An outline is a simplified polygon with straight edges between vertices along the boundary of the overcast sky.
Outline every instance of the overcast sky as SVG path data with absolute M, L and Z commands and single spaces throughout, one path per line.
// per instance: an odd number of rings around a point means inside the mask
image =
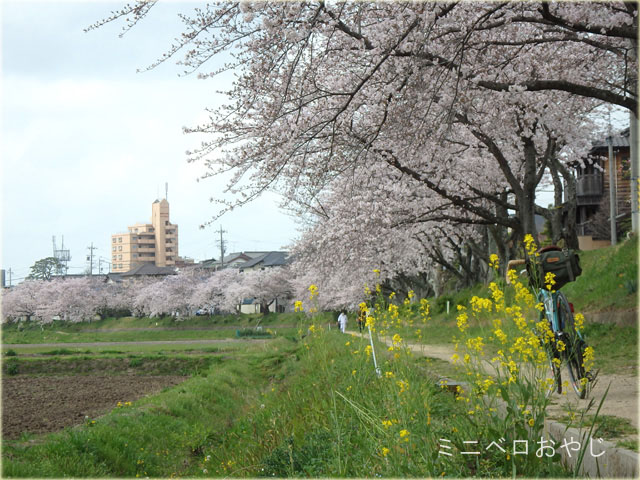
M 146 67 L 164 52 L 181 29 L 175 13 L 192 9 L 194 3 L 161 2 L 153 8 L 150 17 L 122 38 L 117 37 L 123 24 L 111 24 L 85 34 L 83 30 L 126 2 L 38 2 L 2 1 L 2 254 L 0 268 L 12 270 L 13 281 L 26 276 L 35 261 L 53 254 L 52 235 L 71 252 L 70 273 L 81 273 L 87 266 L 88 247 L 93 243 L 96 256 L 110 260 L 110 234 L 122 232 L 136 222 L 150 222 L 152 201 L 163 198 L 167 181 L 171 222 L 179 224 L 179 254 L 200 260 L 220 256 L 214 231 L 223 226 L 229 251 L 282 249 L 299 234 L 294 220 L 278 209 L 276 196 L 264 198 L 226 216 L 202 231 L 199 227 L 218 211 L 208 198 L 220 195 L 223 183 L 215 178 L 197 182 L 205 167 L 186 163 L 185 151 L 197 147 L 201 138 L 182 134 L 182 126 L 193 126 L 205 120 L 204 108 L 218 106 L 224 99 L 215 92 L 229 85 L 231 75 L 207 81 L 189 77 L 178 77 L 181 68 L 170 62 L 150 72 L 136 73 L 136 69 Z

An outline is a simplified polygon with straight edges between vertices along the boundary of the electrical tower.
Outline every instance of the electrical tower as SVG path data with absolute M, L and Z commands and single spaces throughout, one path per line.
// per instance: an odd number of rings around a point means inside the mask
M 68 264 L 71 258 L 70 255 L 70 250 L 64 248 L 64 236 L 62 236 L 62 245 L 60 249 L 57 248 L 56 239 L 55 235 L 52 237 L 53 245 L 53 257 L 59 261 L 59 265 L 56 270 L 55 274 L 60 275 L 66 275 L 68 270 Z

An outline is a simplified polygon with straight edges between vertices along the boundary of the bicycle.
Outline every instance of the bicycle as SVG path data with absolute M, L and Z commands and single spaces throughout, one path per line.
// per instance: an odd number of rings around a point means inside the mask
M 546 348 L 553 377 L 553 382 L 548 391 L 550 395 L 555 389 L 560 395 L 562 391 L 562 385 L 561 366 L 563 358 L 568 370 L 571 385 L 579 399 L 583 399 L 587 397 L 591 388 L 595 383 L 596 373 L 586 371 L 584 364 L 584 355 L 587 344 L 583 335 L 575 326 L 573 307 L 562 292 L 550 290 L 531 282 L 536 294 L 537 299 L 544 307 L 540 314 L 540 320 L 546 319 L 553 336 L 552 342 L 542 340 Z M 513 266 L 526 264 L 526 260 L 521 259 L 509 261 L 507 271 Z M 531 265 L 525 270 L 530 273 Z M 551 250 L 547 246 L 547 251 Z

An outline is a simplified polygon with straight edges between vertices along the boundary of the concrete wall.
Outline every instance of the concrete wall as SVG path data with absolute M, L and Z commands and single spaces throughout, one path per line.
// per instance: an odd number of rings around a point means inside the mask
M 610 241 L 606 240 L 594 240 L 592 236 L 578 236 L 579 245 L 579 249 L 583 251 L 588 251 L 610 246 L 611 245 Z

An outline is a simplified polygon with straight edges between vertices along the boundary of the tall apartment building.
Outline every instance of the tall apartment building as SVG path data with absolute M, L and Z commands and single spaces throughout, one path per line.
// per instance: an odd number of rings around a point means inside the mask
M 151 224 L 139 223 L 128 227 L 128 233 L 112 234 L 112 260 L 111 271 L 117 273 L 126 272 L 143 264 L 153 264 L 159 267 L 174 266 L 178 255 L 178 226 L 169 222 L 169 202 L 165 199 L 153 201 L 152 208 Z

